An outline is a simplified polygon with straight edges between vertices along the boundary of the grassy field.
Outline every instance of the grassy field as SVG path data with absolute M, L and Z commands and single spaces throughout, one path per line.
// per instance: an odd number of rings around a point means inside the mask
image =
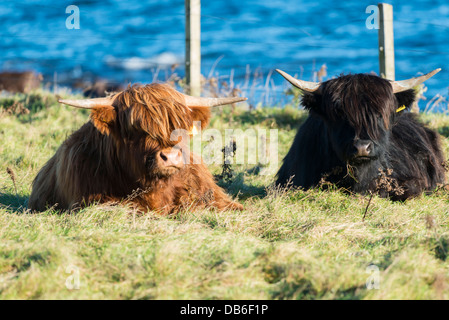
M 233 166 L 236 175 L 232 182 L 219 182 L 245 205 L 244 212 L 188 211 L 173 217 L 162 217 L 151 213 L 139 216 L 122 206 L 91 206 L 75 214 L 62 214 L 50 210 L 40 214 L 31 214 L 25 209 L 33 178 L 69 134 L 81 126 L 88 118 L 87 112 L 58 105 L 52 95 L 41 92 L 32 95 L 0 99 L 0 239 L 0 299 L 353 299 L 449 299 L 449 192 L 443 190 L 402 203 L 395 203 L 375 197 L 371 201 L 365 222 L 362 218 L 368 203 L 368 198 L 360 195 L 348 195 L 336 190 L 282 191 L 271 188 L 274 176 L 258 176 L 251 166 Z M 279 128 L 279 158 L 283 157 L 289 148 L 299 123 L 304 120 L 305 112 L 292 108 L 258 109 L 252 112 L 237 110 L 233 115 L 227 107 L 217 111 L 210 126 L 222 130 L 236 126 L 240 128 Z M 445 151 L 449 155 L 449 115 L 423 115 L 423 120 L 442 134 Z M 210 170 L 218 175 L 222 168 L 215 166 Z

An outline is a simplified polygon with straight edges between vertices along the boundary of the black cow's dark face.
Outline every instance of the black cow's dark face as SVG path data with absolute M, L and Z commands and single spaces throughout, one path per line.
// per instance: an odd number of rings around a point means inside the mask
M 379 158 L 385 151 L 385 146 L 387 146 L 389 142 L 390 132 L 385 126 L 382 118 L 378 117 L 375 121 L 378 127 L 376 129 L 377 133 L 376 138 L 372 138 L 364 128 L 358 130 L 344 117 L 338 117 L 340 118 L 326 119 L 326 128 L 328 137 L 334 151 L 340 160 L 345 163 L 347 162 L 353 165 L 360 165 Z
M 379 77 L 371 75 L 358 74 L 354 75 L 343 76 L 323 83 L 320 93 L 306 93 L 303 97 L 303 105 L 313 113 L 322 118 L 326 125 L 326 133 L 334 152 L 342 162 L 357 166 L 366 164 L 381 157 L 387 152 L 391 133 L 391 129 L 399 115 L 396 111 L 404 103 L 406 108 L 410 107 L 416 97 L 412 89 L 395 95 L 389 82 Z

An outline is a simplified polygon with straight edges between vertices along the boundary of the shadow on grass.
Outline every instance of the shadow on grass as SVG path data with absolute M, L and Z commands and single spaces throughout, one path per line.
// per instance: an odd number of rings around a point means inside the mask
M 17 194 L 1 193 L 0 191 L 0 209 L 5 209 L 10 212 L 15 213 L 23 213 L 23 211 L 27 208 L 28 196 L 16 195 Z
M 267 193 L 265 186 L 259 186 L 249 185 L 244 183 L 243 173 L 239 173 L 229 182 L 217 178 L 217 184 L 224 189 L 229 194 L 234 197 L 238 196 L 240 201 L 244 201 L 250 198 L 257 198 L 259 199 L 265 197 Z
M 316 288 L 311 280 L 304 278 L 288 281 L 284 279 L 277 284 L 276 288 L 270 291 L 271 299 L 282 300 L 311 300 L 322 299 L 327 294 L 326 290 Z M 339 289 L 332 293 L 334 299 L 343 300 L 358 300 L 362 299 L 362 294 L 365 288 L 354 286 L 352 287 Z

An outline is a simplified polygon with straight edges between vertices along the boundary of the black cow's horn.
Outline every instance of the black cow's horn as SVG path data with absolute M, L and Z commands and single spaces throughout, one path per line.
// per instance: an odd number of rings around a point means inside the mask
M 101 107 L 112 106 L 113 101 L 115 96 L 112 96 L 108 97 L 99 98 L 87 99 L 62 99 L 58 100 L 58 102 L 79 108 L 87 109 L 91 109 L 95 107 Z
M 311 92 L 319 92 L 319 90 L 321 83 L 319 82 L 310 82 L 297 79 L 291 76 L 282 70 L 277 69 L 275 70 L 279 73 L 288 81 L 293 85 L 298 88 L 304 91 Z
M 400 81 L 392 81 L 391 83 L 393 88 L 393 92 L 396 93 L 411 89 L 416 86 L 422 83 L 430 78 L 440 71 L 441 71 L 441 67 L 427 74 L 422 76 L 409 79 Z
M 240 102 L 247 100 L 247 98 L 238 97 L 224 98 L 213 98 L 199 97 L 195 97 L 183 94 L 183 95 L 185 99 L 186 106 L 191 107 L 212 107 Z

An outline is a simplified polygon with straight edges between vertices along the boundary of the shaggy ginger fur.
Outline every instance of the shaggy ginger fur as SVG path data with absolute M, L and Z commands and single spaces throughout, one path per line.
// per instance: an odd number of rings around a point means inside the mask
M 166 170 L 159 165 L 156 158 L 161 150 L 173 148 L 178 141 L 170 141 L 170 135 L 174 129 L 190 129 L 194 121 L 200 121 L 204 129 L 210 118 L 210 108 L 187 107 L 181 94 L 166 85 L 158 84 L 152 84 L 143 86 L 134 85 L 116 96 L 113 105 L 109 107 L 99 107 L 92 109 L 91 120 L 70 136 L 61 146 L 56 153 L 39 172 L 33 183 L 33 188 L 28 207 L 39 212 L 53 206 L 59 209 L 68 210 L 88 205 L 95 202 L 125 202 L 143 212 L 153 210 L 166 214 L 177 212 L 184 207 L 214 207 L 220 209 L 243 209 L 241 205 L 232 201 L 214 181 L 213 177 L 198 156 L 191 154 L 189 163 L 178 169 Z M 200 165 L 192 162 L 196 156 Z

